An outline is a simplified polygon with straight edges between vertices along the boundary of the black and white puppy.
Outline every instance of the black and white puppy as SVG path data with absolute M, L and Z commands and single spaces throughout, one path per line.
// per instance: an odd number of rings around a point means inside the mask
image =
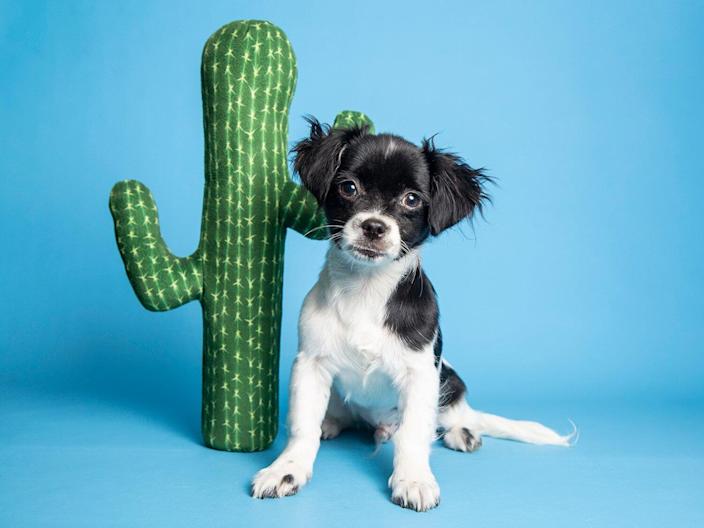
M 472 168 L 455 155 L 436 149 L 432 140 L 424 140 L 421 148 L 393 134 L 370 134 L 366 128 L 332 129 L 310 118 L 311 134 L 295 147 L 295 168 L 328 217 L 331 242 L 320 278 L 305 299 L 299 319 L 299 350 L 292 370 L 288 418 L 289 440 L 280 457 L 253 477 L 252 495 L 259 498 L 294 495 L 311 477 L 321 438 L 334 438 L 345 428 L 361 423 L 370 425 L 378 442 L 394 439 L 393 472 L 389 480 L 393 503 L 423 512 L 439 504 L 440 490 L 429 464 L 431 446 L 439 430 L 446 447 L 470 453 L 480 447 L 482 434 L 540 444 L 569 445 L 572 436 L 562 436 L 538 423 L 505 419 L 473 410 L 465 400 L 465 385 L 443 357 L 436 292 L 420 266 L 421 243 L 472 215 L 487 199 L 485 185 L 490 179 L 480 171 Z

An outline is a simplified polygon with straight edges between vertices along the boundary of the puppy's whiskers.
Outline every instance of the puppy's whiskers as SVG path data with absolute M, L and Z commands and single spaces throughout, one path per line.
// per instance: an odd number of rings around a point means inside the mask
M 404 256 L 410 253 L 411 251 L 410 247 L 409 247 L 405 241 L 401 239 L 399 242 L 400 242 L 401 252 L 400 257 Z
M 323 225 L 315 227 L 311 229 L 304 234 L 304 236 L 306 236 L 310 235 L 310 234 L 322 229 L 327 229 L 335 227 L 344 227 L 343 225 L 339 224 L 325 224 L 327 225 Z

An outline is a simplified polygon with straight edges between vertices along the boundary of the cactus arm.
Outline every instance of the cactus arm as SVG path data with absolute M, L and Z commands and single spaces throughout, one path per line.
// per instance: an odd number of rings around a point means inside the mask
M 110 196 L 110 209 L 114 220 L 117 243 L 131 284 L 139 300 L 144 307 L 152 311 L 165 311 L 175 308 L 200 297 L 202 289 L 202 277 L 198 252 L 188 257 L 180 258 L 175 256 L 170 252 L 161 235 L 156 205 L 149 189 L 138 181 L 126 180 L 115 184 Z
M 303 187 L 290 180 L 288 180 L 284 189 L 284 196 L 286 196 L 283 207 L 284 225 L 312 239 L 322 240 L 328 238 L 328 230 L 324 228 L 327 221 L 323 212 L 312 195 Z M 349 128 L 355 126 L 368 126 L 370 132 L 374 132 L 373 122 L 362 112 L 344 110 L 337 115 L 333 125 L 334 128 Z
M 348 110 L 344 110 L 337 115 L 333 125 L 334 128 L 350 128 L 354 126 L 362 127 L 363 126 L 368 126 L 370 134 L 375 132 L 372 120 L 365 114 L 361 112 Z
M 327 222 L 324 213 L 313 196 L 301 185 L 297 184 L 291 180 L 286 182 L 284 190 L 284 196 L 286 196 L 283 206 L 283 221 L 285 226 L 292 229 L 309 238 L 320 240 L 327 238 L 328 232 L 325 226 Z

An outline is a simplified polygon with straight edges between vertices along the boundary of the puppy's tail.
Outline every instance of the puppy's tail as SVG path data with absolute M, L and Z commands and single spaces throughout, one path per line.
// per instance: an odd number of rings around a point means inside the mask
M 466 401 L 461 401 L 452 408 L 440 413 L 441 426 L 447 430 L 459 427 L 468 429 L 475 436 L 487 436 L 518 441 L 533 444 L 544 445 L 573 446 L 577 441 L 579 436 L 577 426 L 570 420 L 573 429 L 571 433 L 565 435 L 561 435 L 555 431 L 537 422 L 522 420 L 515 420 L 475 410 L 470 407 Z
M 470 427 L 470 431 L 483 435 L 541 445 L 551 445 L 570 446 L 575 444 L 578 438 L 578 431 L 576 425 L 570 420 L 573 428 L 572 432 L 566 435 L 561 435 L 555 431 L 537 422 L 522 420 L 515 420 L 491 414 L 480 412 L 470 409 L 473 416 L 474 429 Z

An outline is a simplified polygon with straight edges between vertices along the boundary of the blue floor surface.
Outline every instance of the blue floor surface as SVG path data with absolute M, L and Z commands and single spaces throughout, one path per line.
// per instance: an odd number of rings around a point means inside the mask
M 267 526 L 393 526 L 396 521 L 404 526 L 541 526 L 704 526 L 704 412 L 700 406 L 671 404 L 606 406 L 569 403 L 536 406 L 496 405 L 490 410 L 538 419 L 568 430 L 567 415 L 578 421 L 582 437 L 574 448 L 541 447 L 485 438 L 484 447 L 474 454 L 454 453 L 437 444 L 431 461 L 443 493 L 440 508 L 421 515 L 392 505 L 385 482 L 391 470 L 392 450 L 388 444 L 375 456 L 369 435 L 352 431 L 322 445 L 313 480 L 298 496 L 277 500 L 254 500 L 247 495 L 250 475 L 271 461 L 283 444 L 285 434 L 280 434 L 273 449 L 251 454 L 217 452 L 200 446 L 196 401 L 180 409 L 168 406 L 168 398 L 157 405 L 86 399 L 85 395 L 53 394 L 8 388 L 0 401 L 0 526 L 185 526 L 256 526 L 265 515 Z

